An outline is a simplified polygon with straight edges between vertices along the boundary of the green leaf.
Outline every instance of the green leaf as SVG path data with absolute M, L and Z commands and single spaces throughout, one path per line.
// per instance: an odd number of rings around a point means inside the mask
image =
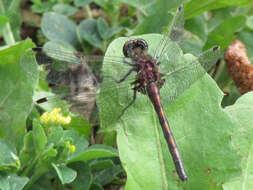
M 38 154 L 42 153 L 45 148 L 45 147 L 47 143 L 47 138 L 43 128 L 37 120 L 34 120 L 33 123 L 33 128 L 32 132 L 33 130 L 34 143 L 37 154 Z
M 87 148 L 78 154 L 73 155 L 68 161 L 70 164 L 70 162 L 81 161 L 87 161 L 98 158 L 115 157 L 119 156 L 118 155 L 117 150 L 112 148 L 112 147 L 104 145 L 94 145 Z
M 21 148 L 23 141 L 23 137 L 25 133 L 25 122 L 27 117 L 31 110 L 33 102 L 32 98 L 35 86 L 36 86 L 38 77 L 37 65 L 32 64 L 28 64 L 30 73 L 25 73 L 20 63 L 20 58 L 26 49 L 30 48 L 34 46 L 30 40 L 26 40 L 8 48 L 1 50 L 0 53 L 1 60 L 0 65 L 0 84 L 1 88 L 0 95 L 0 134 L 3 138 L 3 136 L 16 145 L 18 145 L 17 149 Z
M 109 28 L 107 23 L 104 18 L 100 17 L 97 21 L 97 25 L 98 31 L 100 35 L 103 39 L 107 39 L 109 38 L 108 35 L 109 35 L 108 32 Z
M 83 162 L 74 162 L 76 163 L 71 163 L 69 166 L 77 172 L 77 176 L 76 178 L 71 184 L 75 190 L 89 190 L 92 182 L 92 175 L 89 167 L 87 163 Z
M 238 39 L 242 41 L 246 47 L 247 53 L 247 55 L 251 62 L 253 62 L 253 41 L 252 34 L 253 36 L 253 31 L 244 30 L 238 33 Z
M 24 144 L 22 149 L 21 149 L 19 157 L 20 157 L 21 164 L 22 168 L 23 168 L 30 164 L 33 159 L 34 159 L 36 155 L 35 150 L 33 135 L 32 131 L 31 131 L 27 133 L 26 134 L 24 137 Z
M 48 144 L 52 144 L 51 143 L 55 145 L 56 146 L 60 143 L 62 142 L 63 135 L 63 131 L 62 127 L 58 126 L 57 127 L 53 127 L 51 130 L 49 135 L 48 136 Z
M 170 9 L 178 7 L 183 1 L 181 0 L 173 0 L 169 1 L 165 0 L 141 0 L 143 1 L 135 0 L 119 0 L 119 2 L 125 3 L 130 5 L 136 8 L 141 11 L 146 15 L 155 15 L 155 13 L 165 13 L 169 11 Z
M 103 190 L 103 187 L 99 184 L 97 184 L 93 183 L 90 188 L 90 190 Z
M 60 165 L 52 163 L 52 165 L 55 170 L 56 171 L 59 178 L 62 184 L 65 184 L 70 183 L 76 178 L 77 174 L 78 173 L 74 170 L 64 165 Z
M 247 19 L 247 23 L 246 23 L 249 28 L 253 30 L 253 14 L 251 17 L 250 15 Z
M 74 46 L 78 43 L 76 31 L 76 26 L 74 22 L 66 17 L 66 16 L 56 13 L 52 12 L 50 12 L 43 14 L 43 15 L 41 23 L 41 28 L 43 33 L 49 40 L 56 41 L 62 41 L 71 45 Z
M 12 174 L 4 175 L 6 174 L 1 174 L 0 177 L 0 189 L 3 190 L 22 190 L 25 185 L 26 185 L 29 180 L 27 177 L 22 177 L 15 175 L 17 174 Z
M 226 7 L 231 6 L 248 6 L 252 3 L 250 1 L 246 0 L 239 0 L 241 1 L 233 0 L 204 0 L 206 1 L 199 0 L 195 0 L 193 1 L 189 1 L 189 2 L 185 4 L 185 13 L 186 19 L 188 19 L 193 17 L 204 12 L 205 11 L 217 9 Z
M 99 48 L 103 48 L 103 43 L 98 31 L 97 26 L 97 20 L 93 19 L 85 19 L 87 20 L 83 20 L 78 27 L 78 34 L 80 37 L 80 39 L 83 39 L 92 45 Z
M 7 171 L 11 169 L 19 169 L 20 165 L 20 162 L 18 157 L 17 154 L 15 147 L 11 144 L 5 140 L 4 139 L 0 139 L 0 151 L 1 149 L 0 158 L 0 170 L 7 170 Z
M 145 18 L 145 20 L 139 24 L 136 28 L 136 30 L 134 34 L 137 35 L 148 33 L 161 33 L 163 28 L 163 27 L 168 26 L 168 25 L 172 19 L 172 16 L 166 12 L 164 13 L 162 12 L 158 12 Z
M 76 130 L 71 129 L 73 130 L 65 130 L 63 134 L 63 138 L 62 141 L 70 141 L 71 143 L 71 144 L 75 145 L 76 149 L 75 152 L 67 159 L 71 159 L 76 157 L 76 155 L 78 155 L 85 151 L 89 144 L 88 140 L 83 136 L 79 136 L 79 135 Z
M 68 4 L 60 3 L 55 5 L 54 5 L 52 9 L 56 12 L 60 14 L 67 15 L 65 16 L 70 16 L 74 14 L 76 12 L 77 12 L 78 9 Z
M 94 0 L 74 0 L 74 4 L 76 7 L 80 7 L 85 6 L 92 2 Z
M 114 165 L 113 167 L 105 169 L 100 170 L 93 172 L 94 174 L 94 182 L 99 184 L 104 185 L 111 183 L 120 172 L 121 174 L 124 170 L 120 166 L 116 166 Z
M 133 93 L 129 86 L 124 86 L 124 89 L 117 86 L 110 80 L 109 84 L 110 88 L 115 87 L 114 91 L 108 91 L 105 80 L 100 90 L 101 94 L 98 100 L 98 105 L 100 109 L 101 123 L 102 127 L 113 127 L 117 129 L 117 143 L 121 162 L 127 174 L 127 180 L 125 189 L 169 189 L 173 190 L 182 189 L 203 189 L 208 190 L 221 189 L 222 182 L 227 181 L 240 172 L 239 158 L 232 146 L 230 140 L 231 131 L 236 126 L 220 105 L 223 95 L 215 83 L 207 74 L 201 78 L 173 102 L 169 101 L 173 92 L 176 87 L 188 82 L 193 77 L 198 75 L 198 69 L 202 69 L 196 67 L 196 72 L 191 72 L 191 75 L 180 74 L 179 81 L 172 79 L 173 75 L 169 77 L 160 91 L 164 110 L 171 127 L 184 163 L 188 177 L 188 181 L 182 184 L 175 173 L 175 167 L 173 163 L 157 117 L 152 105 L 147 97 L 139 93 L 135 102 L 124 114 L 119 121 L 116 117 L 132 98 Z M 173 60 L 162 59 L 161 67 L 166 68 L 171 66 L 171 61 L 176 62 L 173 64 L 183 64 L 183 61 L 188 61 L 192 60 L 192 56 L 183 54 L 175 44 L 171 43 L 166 50 L 167 55 L 174 55 Z M 129 38 L 119 38 L 111 43 L 106 52 L 106 56 L 122 56 L 122 47 Z M 149 45 L 149 52 L 152 56 L 162 36 L 160 35 L 151 34 L 149 35 L 135 36 L 135 38 L 141 38 L 147 41 Z M 104 61 L 103 72 L 106 76 L 119 73 L 119 71 L 106 70 L 107 63 Z M 128 66 L 122 65 L 118 68 L 125 71 Z M 175 80 L 175 84 L 167 82 Z M 105 88 L 106 94 L 102 93 Z M 135 77 L 134 74 L 129 77 Z
M 221 49 L 225 49 L 234 39 L 234 33 L 240 29 L 244 26 L 246 21 L 246 17 L 244 16 L 234 16 L 236 17 L 232 17 L 226 20 L 221 24 L 215 28 L 212 32 L 208 34 L 208 39 L 204 47 L 204 49 L 207 49 L 215 45 L 217 45 L 221 46 Z M 223 34 L 225 33 L 226 35 Z
M 252 179 L 253 175 L 253 130 L 252 126 L 253 118 L 253 108 L 248 105 L 253 105 L 253 92 L 249 92 L 238 99 L 234 105 L 226 108 L 226 112 L 230 115 L 231 119 L 238 125 L 234 130 L 231 136 L 231 140 L 233 145 L 242 159 L 241 165 L 242 167 L 242 174 L 240 179 L 236 179 L 226 183 L 224 186 L 224 189 L 227 189 L 231 187 L 231 189 L 243 190 L 246 189 L 252 189 L 253 187 Z M 232 185 L 234 186 L 233 189 Z

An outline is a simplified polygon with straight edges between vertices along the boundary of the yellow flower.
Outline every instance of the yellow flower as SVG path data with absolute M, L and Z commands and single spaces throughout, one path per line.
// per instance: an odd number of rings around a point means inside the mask
M 71 145 L 70 150 L 71 153 L 75 152 L 76 148 L 76 146 L 75 145 Z
M 51 111 L 52 112 L 47 112 L 43 113 L 41 117 L 40 116 L 40 121 L 45 124 L 69 124 L 71 121 L 71 117 L 69 116 L 65 117 L 60 114 L 61 110 L 61 108 L 56 108 Z

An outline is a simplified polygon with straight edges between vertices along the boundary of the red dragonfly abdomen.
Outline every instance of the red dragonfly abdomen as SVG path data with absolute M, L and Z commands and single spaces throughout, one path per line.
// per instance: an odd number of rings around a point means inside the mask
M 151 101 L 154 107 L 159 119 L 160 124 L 163 130 L 163 133 L 168 145 L 173 161 L 175 165 L 176 170 L 179 176 L 182 181 L 186 181 L 187 179 L 182 160 L 178 149 L 173 135 L 167 119 L 164 111 L 162 106 L 159 91 L 159 89 L 154 82 L 152 82 L 147 85 L 147 91 L 149 98 Z

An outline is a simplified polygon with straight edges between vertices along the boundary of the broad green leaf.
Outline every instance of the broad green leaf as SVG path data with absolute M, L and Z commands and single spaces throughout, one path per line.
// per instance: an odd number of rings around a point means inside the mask
M 97 26 L 97 20 L 93 19 L 85 19 L 87 20 L 83 20 L 78 27 L 78 32 L 79 38 L 84 40 L 88 42 L 90 44 L 94 46 L 99 48 L 103 48 L 103 43 L 98 31 Z
M 235 125 L 220 106 L 223 95 L 211 78 L 207 74 L 202 77 L 173 102 L 169 103 L 171 91 L 175 89 L 175 84 L 168 84 L 168 81 L 173 81 L 172 78 L 168 78 L 160 92 L 163 102 L 163 107 L 177 142 L 186 170 L 188 177 L 188 181 L 184 183 L 180 182 L 177 175 L 175 173 L 175 169 L 157 117 L 152 105 L 147 97 L 138 93 L 136 101 L 124 114 L 119 121 L 117 116 L 126 105 L 124 100 L 129 100 L 128 103 L 132 98 L 132 90 L 127 86 L 123 89 L 115 87 L 114 91 L 104 91 L 108 94 L 102 94 L 103 88 L 109 88 L 105 80 L 100 91 L 101 95 L 111 97 L 109 98 L 99 97 L 98 102 L 100 109 L 100 116 L 102 127 L 113 127 L 117 129 L 117 143 L 121 162 L 127 173 L 127 181 L 125 189 L 134 189 L 138 190 L 145 189 L 169 189 L 173 190 L 182 189 L 203 189 L 208 190 L 221 189 L 221 184 L 240 172 L 239 158 L 232 146 L 229 138 Z M 106 52 L 106 56 L 122 56 L 122 47 L 129 38 L 119 38 L 111 43 Z M 189 55 L 183 55 L 179 49 L 172 42 L 166 51 L 167 55 L 174 55 L 175 64 L 183 64 L 182 61 L 189 61 L 193 58 Z M 150 34 L 150 35 L 135 36 L 135 38 L 143 38 L 149 43 L 149 52 L 152 56 L 157 45 L 162 38 L 161 35 Z M 202 69 L 196 67 L 196 73 L 192 72 L 192 75 L 182 76 L 180 81 L 175 81 L 179 86 L 190 80 L 195 74 L 197 77 L 197 69 Z M 171 60 L 162 59 L 163 68 L 170 67 Z M 103 69 L 105 75 L 111 75 L 113 71 Z M 111 87 L 116 85 L 108 81 Z M 125 65 L 120 67 L 124 72 Z M 104 62 L 104 68 L 106 68 L 106 62 Z
M 237 124 L 237 128 L 235 128 L 231 136 L 231 140 L 233 145 L 242 159 L 241 165 L 242 167 L 242 173 L 239 179 L 228 182 L 224 185 L 224 189 L 231 187 L 231 189 L 244 190 L 252 189 L 253 187 L 252 179 L 253 177 L 253 130 L 252 126 L 253 118 L 253 106 L 249 106 L 253 104 L 253 92 L 249 92 L 243 96 L 238 99 L 234 105 L 226 108 L 226 112 L 230 115 L 231 119 Z M 232 189 L 231 185 L 235 186 Z
M 71 184 L 75 190 L 89 190 L 92 182 L 92 176 L 91 171 L 87 163 L 83 162 L 75 162 L 70 164 L 69 163 L 69 167 L 73 169 L 77 172 L 77 176 L 76 178 Z
M 38 154 L 42 153 L 47 143 L 47 138 L 45 132 L 43 128 L 37 120 L 34 120 L 33 123 L 33 138 L 35 147 L 37 154 Z
M 92 145 L 84 150 L 78 154 L 73 155 L 68 161 L 70 164 L 70 162 L 81 161 L 87 161 L 98 158 L 115 157 L 119 156 L 118 155 L 117 150 L 112 148 L 112 147 L 104 145 Z
M 77 172 L 74 170 L 64 165 L 61 165 L 52 163 L 52 165 L 55 170 L 56 171 L 59 178 L 62 184 L 64 184 L 71 183 L 76 177 L 77 176 Z
M 225 49 L 234 39 L 235 38 L 234 33 L 238 31 L 244 26 L 246 21 L 246 17 L 244 16 L 234 16 L 236 17 L 232 17 L 226 20 L 218 26 L 210 33 L 208 35 L 208 39 L 204 47 L 204 49 L 207 49 L 213 46 L 213 45 L 217 45 L 221 46 L 221 49 Z M 223 34 L 226 33 L 226 35 Z
M 10 141 L 16 145 L 18 145 L 18 149 L 21 148 L 23 141 L 23 137 L 25 133 L 25 122 L 27 117 L 31 110 L 33 101 L 32 100 L 33 93 L 37 82 L 38 76 L 37 65 L 32 64 L 28 64 L 29 70 L 30 73 L 25 73 L 20 64 L 20 58 L 26 49 L 33 47 L 33 43 L 29 40 L 22 42 L 15 45 L 0 51 L 1 62 L 0 63 L 0 84 L 1 88 L 0 95 L 0 136 L 6 138 Z
M 185 4 L 185 14 L 187 19 L 191 18 L 206 11 L 211 10 L 222 8 L 230 6 L 247 6 L 253 3 L 247 0 L 239 0 L 241 1 L 235 0 L 204 0 L 206 1 L 198 0 L 194 0 L 186 3 Z
M 141 0 L 143 1 L 135 0 L 120 0 L 119 2 L 125 3 L 135 7 L 139 10 L 140 10 L 146 15 L 153 15 L 156 13 L 164 13 L 169 11 L 170 9 L 178 7 L 183 1 L 181 0 L 173 0 L 169 1 L 165 0 Z
M 0 189 L 3 190 L 22 190 L 25 185 L 26 185 L 29 180 L 27 177 L 22 177 L 18 176 L 15 174 L 1 174 L 0 177 Z
M 12 144 L 7 141 L 3 139 L 0 139 L 0 151 L 1 149 L 0 158 L 0 170 L 3 171 L 7 171 L 13 169 L 19 169 L 20 165 L 20 161 L 17 155 L 16 149 L 15 148 Z
M 73 46 L 75 46 L 78 42 L 76 31 L 76 26 L 74 22 L 66 17 L 66 16 L 56 13 L 52 12 L 48 12 L 43 15 L 41 23 L 41 28 L 43 33 L 49 40 L 54 41 L 58 41 L 56 40 L 62 41 L 69 44 Z

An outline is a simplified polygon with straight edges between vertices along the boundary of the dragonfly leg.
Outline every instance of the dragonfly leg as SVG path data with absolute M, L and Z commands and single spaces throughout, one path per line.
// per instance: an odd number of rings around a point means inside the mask
M 119 83 L 123 82 L 134 70 L 135 72 L 135 69 L 133 68 L 129 70 L 121 79 L 117 80 L 115 79 L 116 82 Z
M 126 58 L 123 58 L 123 63 L 124 63 L 130 66 L 135 66 L 137 65 L 132 63 L 127 61 Z
M 137 90 L 134 90 L 133 98 L 129 104 L 123 109 L 119 117 L 120 119 L 122 116 L 129 107 L 135 102 L 137 93 Z

